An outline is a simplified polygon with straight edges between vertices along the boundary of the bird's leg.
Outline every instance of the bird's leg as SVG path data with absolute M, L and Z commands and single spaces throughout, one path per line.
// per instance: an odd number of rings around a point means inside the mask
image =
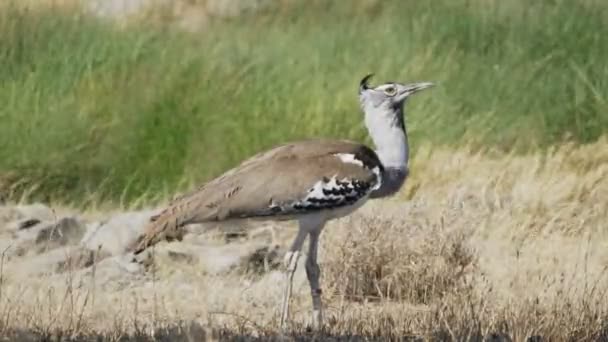
M 321 293 L 322 293 L 319 282 L 320 270 L 317 260 L 318 241 L 321 229 L 310 231 L 309 250 L 305 266 L 306 268 L 306 272 L 310 286 L 312 299 L 312 317 L 311 324 L 313 329 L 317 330 L 322 328 L 322 308 Z
M 301 248 L 306 237 L 306 231 L 299 229 L 296 237 L 287 253 L 286 253 L 284 258 L 285 274 L 285 284 L 282 302 L 282 308 L 280 324 L 280 329 L 283 331 L 285 327 L 285 323 L 289 314 L 289 302 L 291 297 L 293 277 L 296 270 Z

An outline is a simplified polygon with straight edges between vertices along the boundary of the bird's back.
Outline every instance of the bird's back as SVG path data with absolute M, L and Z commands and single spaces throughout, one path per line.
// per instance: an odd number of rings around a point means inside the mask
M 371 191 L 378 186 L 381 180 L 382 165 L 374 151 L 362 144 L 346 140 L 307 140 L 281 145 L 248 158 L 239 165 L 207 183 L 171 201 L 166 209 L 153 218 L 146 230 L 145 235 L 135 248 L 136 253 L 152 244 L 175 235 L 179 236 L 180 227 L 189 223 L 213 222 L 235 219 L 272 219 L 277 220 L 292 219 L 296 215 L 334 209 L 351 205 L 368 196 Z

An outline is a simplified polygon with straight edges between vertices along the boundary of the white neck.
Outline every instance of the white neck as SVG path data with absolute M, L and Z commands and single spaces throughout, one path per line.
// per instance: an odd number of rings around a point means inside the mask
M 403 185 L 408 175 L 408 168 L 409 148 L 402 108 L 391 108 L 368 106 L 364 106 L 365 122 L 370 135 L 376 147 L 376 152 L 384 167 L 382 178 L 381 186 L 370 195 L 371 198 L 379 198 L 391 196 L 399 191 Z
M 407 170 L 409 154 L 409 148 L 407 135 L 403 119 L 402 108 L 396 109 L 381 108 L 376 107 L 374 108 L 365 108 L 365 122 L 371 137 L 376 147 L 376 152 L 385 168 L 390 168 Z

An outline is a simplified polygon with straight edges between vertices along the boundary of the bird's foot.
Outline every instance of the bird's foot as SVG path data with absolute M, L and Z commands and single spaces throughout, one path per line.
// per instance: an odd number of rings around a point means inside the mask
M 310 324 L 310 330 L 315 331 L 323 331 L 323 318 L 321 301 L 320 297 L 322 292 L 320 288 L 313 291 L 313 307 Z
M 322 318 L 322 314 L 320 310 L 313 310 L 311 320 L 310 328 L 314 331 L 321 331 L 323 328 Z

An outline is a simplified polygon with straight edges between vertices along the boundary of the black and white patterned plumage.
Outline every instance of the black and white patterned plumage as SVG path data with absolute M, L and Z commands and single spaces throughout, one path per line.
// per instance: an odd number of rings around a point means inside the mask
M 282 212 L 312 212 L 329 209 L 334 209 L 353 205 L 359 201 L 368 197 L 371 192 L 379 188 L 382 182 L 381 167 L 376 158 L 370 157 L 366 158 L 358 154 L 341 153 L 334 156 L 344 163 L 354 164 L 357 166 L 370 172 L 372 176 L 368 178 L 362 179 L 351 177 L 345 177 L 339 178 L 335 175 L 330 178 L 324 177 L 314 184 L 308 191 L 304 198 L 280 205 L 271 204 L 271 210 L 276 214 Z
M 354 179 L 352 180 L 345 178 L 339 180 L 335 178 L 320 180 L 314 187 L 309 190 L 309 194 L 302 200 L 296 202 L 291 205 L 294 210 L 311 211 L 322 209 L 331 209 L 348 205 L 352 205 L 368 195 L 373 185 L 369 182 L 365 182 Z

